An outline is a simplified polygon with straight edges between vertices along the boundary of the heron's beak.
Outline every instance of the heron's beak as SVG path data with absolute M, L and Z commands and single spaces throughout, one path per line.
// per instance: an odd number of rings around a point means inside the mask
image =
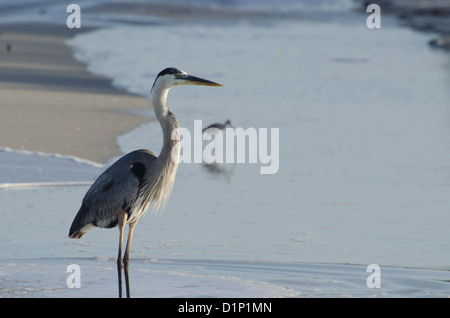
M 213 86 L 219 87 L 222 86 L 221 84 L 204 79 L 197 77 L 189 75 L 187 75 L 184 79 L 186 82 L 186 84 L 196 85 Z

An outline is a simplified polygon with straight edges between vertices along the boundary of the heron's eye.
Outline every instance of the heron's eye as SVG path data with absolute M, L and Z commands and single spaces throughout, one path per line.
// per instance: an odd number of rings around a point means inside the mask
M 173 77 L 178 78 L 179 76 L 179 74 L 177 73 L 173 75 L 175 76 Z

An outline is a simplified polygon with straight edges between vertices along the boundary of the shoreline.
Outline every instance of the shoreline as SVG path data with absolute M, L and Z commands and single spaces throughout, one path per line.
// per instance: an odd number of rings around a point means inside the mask
M 79 33 L 94 30 L 94 28 L 70 29 L 64 26 L 44 24 L 17 23 L 15 24 L 0 24 L 0 86 L 2 116 L 0 116 L 0 147 L 13 149 L 73 156 L 99 163 L 105 163 L 111 158 L 122 154 L 116 142 L 116 137 L 130 131 L 142 124 L 153 120 L 132 113 L 133 110 L 151 109 L 151 101 L 147 98 L 122 91 L 113 87 L 110 79 L 95 76 L 86 71 L 86 65 L 76 61 L 70 48 L 64 42 Z M 9 52 L 7 46 L 11 44 L 12 48 Z
M 429 47 L 450 51 L 450 2 L 442 0 L 430 0 L 426 2 L 419 0 L 365 0 L 360 3 L 360 9 L 364 11 L 367 6 L 371 4 L 378 4 L 382 9 L 382 11 L 394 16 L 405 25 L 418 32 L 427 32 L 436 33 L 436 37 L 428 43 Z
M 151 108 L 151 101 L 146 97 L 134 95 L 113 87 L 111 79 L 95 76 L 86 71 L 86 65 L 75 60 L 72 51 L 64 42 L 77 34 L 91 31 L 98 28 L 84 26 L 80 29 L 69 29 L 64 25 L 57 25 L 41 23 L 22 23 L 0 24 L 0 107 L 2 114 L 0 118 L 0 148 L 6 148 L 73 156 L 99 163 L 105 163 L 112 158 L 122 154 L 116 141 L 117 137 L 132 130 L 142 124 L 154 120 L 137 115 L 134 111 Z M 418 1 L 407 2 L 399 0 L 392 3 L 386 10 L 387 14 L 396 15 L 417 32 L 430 31 L 442 34 L 428 45 L 444 48 L 450 47 L 450 24 L 439 27 L 449 27 L 445 31 L 436 29 L 436 23 L 447 17 L 450 11 L 449 6 L 444 6 L 438 1 L 433 2 L 429 8 L 418 10 Z M 9 43 L 13 45 L 12 51 L 8 52 L 6 48 Z M 372 2 L 386 5 L 386 1 L 377 0 Z M 367 1 L 361 5 L 366 6 Z M 426 29 L 419 27 L 425 25 Z

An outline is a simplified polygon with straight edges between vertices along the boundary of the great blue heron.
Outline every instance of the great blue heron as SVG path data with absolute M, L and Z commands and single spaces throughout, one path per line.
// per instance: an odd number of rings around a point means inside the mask
M 207 130 L 211 128 L 215 128 L 221 131 L 225 130 L 228 127 L 232 127 L 232 123 L 231 120 L 227 120 L 224 124 L 219 123 L 215 123 L 210 125 L 207 127 L 203 129 L 203 133 L 207 131 Z
M 189 75 L 185 72 L 176 68 L 166 68 L 157 75 L 151 91 L 151 98 L 155 114 L 161 125 L 163 133 L 163 146 L 160 154 L 157 158 L 151 151 L 142 149 L 134 151 L 122 157 L 101 174 L 86 193 L 80 209 L 74 219 L 69 232 L 69 238 L 81 238 L 85 233 L 98 227 L 105 228 L 119 227 L 119 248 L 117 261 L 119 288 L 119 297 L 122 297 L 122 269 L 124 269 L 127 298 L 130 297 L 128 276 L 129 254 L 134 228 L 138 220 L 151 205 L 155 209 L 159 209 L 169 197 L 174 181 L 177 169 L 180 152 L 179 145 L 180 140 L 179 125 L 176 117 L 169 109 L 167 103 L 167 96 L 170 89 L 178 85 L 192 85 L 223 86 L 217 83 Z M 125 224 L 129 225 L 127 244 L 122 262 L 122 246 Z

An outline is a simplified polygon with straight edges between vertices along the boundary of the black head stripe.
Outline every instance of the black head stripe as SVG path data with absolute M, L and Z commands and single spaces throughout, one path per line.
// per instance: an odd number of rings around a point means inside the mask
M 179 69 L 172 67 L 168 67 L 170 68 L 167 68 L 163 70 L 158 74 L 157 78 L 164 75 L 171 74 L 173 75 L 179 73 L 177 74 L 182 73 L 184 72 Z
M 169 74 L 173 74 L 171 75 L 177 74 L 181 74 L 184 72 L 174 67 L 170 67 L 161 71 L 157 76 L 152 86 L 152 91 L 157 79 L 161 76 L 163 76 Z

